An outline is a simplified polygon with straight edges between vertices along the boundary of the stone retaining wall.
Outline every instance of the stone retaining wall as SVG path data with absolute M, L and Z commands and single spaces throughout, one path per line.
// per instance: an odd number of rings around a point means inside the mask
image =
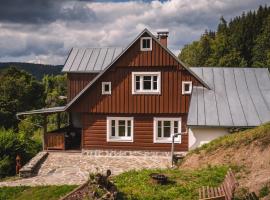
M 48 152 L 47 152 L 43 151 L 45 152 L 40 152 L 34 157 L 26 164 L 19 170 L 19 176 L 23 178 L 26 178 L 34 176 L 36 174 L 37 170 L 42 162 L 47 158 L 48 154 Z

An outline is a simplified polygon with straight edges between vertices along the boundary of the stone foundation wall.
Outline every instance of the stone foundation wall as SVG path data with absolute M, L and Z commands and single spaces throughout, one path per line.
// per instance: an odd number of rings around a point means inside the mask
M 167 157 L 171 156 L 171 152 L 155 151 L 137 151 L 119 150 L 87 150 L 83 149 L 82 152 L 83 155 L 96 156 L 148 156 L 152 157 L 153 156 L 157 156 L 162 157 L 160 156 Z M 176 151 L 175 153 L 177 153 Z

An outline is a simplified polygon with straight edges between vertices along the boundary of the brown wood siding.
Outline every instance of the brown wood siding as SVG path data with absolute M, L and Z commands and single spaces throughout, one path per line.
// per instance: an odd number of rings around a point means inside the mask
M 67 76 L 68 84 L 68 101 L 72 100 L 92 79 L 98 74 L 96 73 L 88 73 L 84 74 L 76 73 L 68 73 Z
M 133 115 L 134 119 L 134 142 L 107 142 L 107 120 L 106 115 L 98 115 L 84 114 L 83 117 L 83 149 L 114 149 L 137 150 L 141 150 L 164 151 L 171 151 L 171 144 L 159 143 L 153 143 L 153 117 L 182 117 L 182 131 L 185 132 L 185 125 L 187 120 L 186 115 L 155 115 L 153 116 Z M 188 151 L 188 135 L 183 135 L 181 144 L 175 144 L 175 151 Z M 128 115 L 121 115 L 121 117 L 124 117 Z M 119 117 L 120 115 L 113 115 Z
M 70 109 L 74 112 L 103 113 L 123 113 L 127 114 L 138 113 L 187 113 L 189 107 L 190 95 L 182 95 L 182 81 L 191 80 L 194 85 L 200 85 L 196 78 L 192 75 L 175 60 L 173 56 L 166 52 L 158 43 L 153 40 L 152 51 L 140 51 L 140 39 L 134 43 L 106 73 L 88 89 L 88 91 L 77 100 Z M 132 95 L 132 71 L 161 71 L 161 95 Z M 74 83 L 71 84 L 70 91 L 71 91 L 70 98 L 74 97 L 83 87 L 88 79 L 84 77 L 85 82 L 82 77 L 77 77 L 73 76 Z M 102 81 L 111 81 L 112 85 L 112 95 L 101 95 L 101 87 Z M 76 78 L 78 79 L 76 84 Z

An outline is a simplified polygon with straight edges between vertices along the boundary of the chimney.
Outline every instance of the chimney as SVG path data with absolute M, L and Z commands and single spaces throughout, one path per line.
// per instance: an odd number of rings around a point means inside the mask
M 157 31 L 158 39 L 163 46 L 166 47 L 167 47 L 167 40 L 169 32 L 168 29 L 160 29 L 158 30 Z

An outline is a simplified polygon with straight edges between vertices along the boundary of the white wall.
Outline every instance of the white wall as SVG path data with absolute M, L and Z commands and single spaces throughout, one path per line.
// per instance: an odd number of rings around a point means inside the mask
M 229 134 L 229 133 L 228 129 L 224 128 L 189 128 L 189 149 L 190 150 L 194 149 L 219 137 Z

